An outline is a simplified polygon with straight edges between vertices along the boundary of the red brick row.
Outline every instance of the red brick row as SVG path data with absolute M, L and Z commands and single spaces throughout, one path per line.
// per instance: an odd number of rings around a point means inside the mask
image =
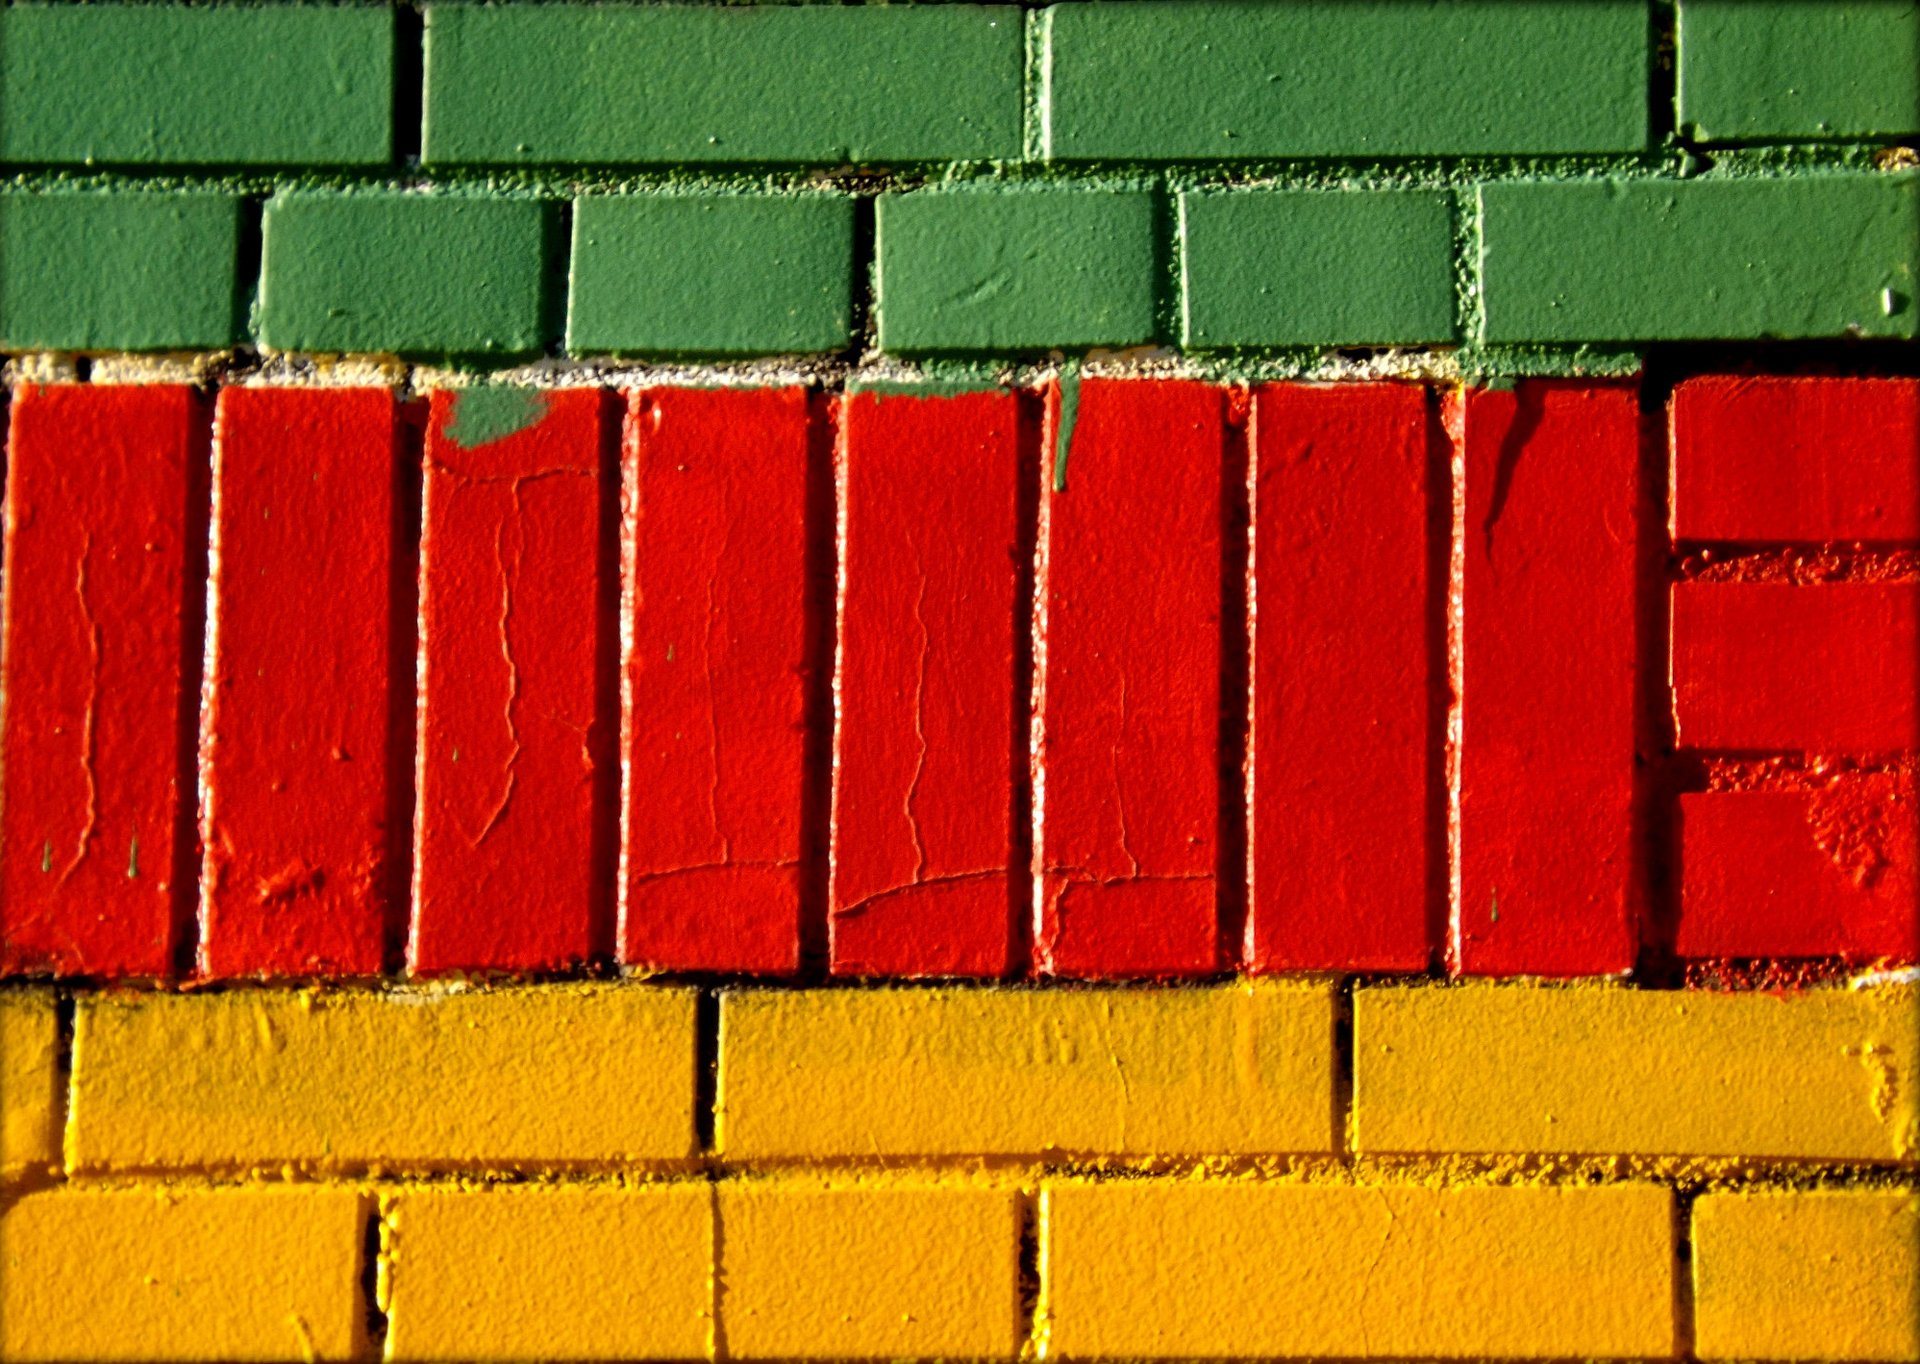
M 1642 424 L 1632 386 L 1543 381 L 1437 399 L 1412 385 L 1264 386 L 1250 400 L 1193 382 L 1087 380 L 1071 407 L 1004 392 L 816 398 L 799 389 L 439 394 L 421 411 L 380 390 L 227 389 L 212 410 L 185 388 L 21 387 L 10 420 L 0 799 L 0 967 L 74 974 L 168 975 L 199 928 L 198 969 L 209 976 L 375 974 L 407 962 L 413 971 L 558 969 L 606 954 L 645 970 L 791 974 L 811 957 L 846 975 L 1182 976 L 1223 970 L 1420 970 L 1439 955 L 1471 974 L 1626 972 L 1647 919 L 1644 793 L 1650 619 Z M 1688 796 L 1677 813 L 1683 956 L 1912 956 L 1913 798 L 1898 756 L 1915 748 L 1916 585 L 1895 575 L 1823 585 L 1697 580 L 1672 589 L 1674 728 L 1691 749 L 1878 754 L 1884 781 Z M 1702 420 L 1777 437 L 1772 469 L 1812 475 L 1835 405 L 1798 389 L 1775 423 L 1741 415 L 1780 386 L 1681 387 L 1673 406 L 1673 527 L 1745 544 L 1725 504 L 1748 482 L 1713 465 Z M 1245 836 L 1222 826 L 1221 735 L 1247 729 Z M 1906 389 L 1887 386 L 1889 436 L 1848 456 L 1895 494 Z M 1226 608 L 1246 593 L 1246 695 L 1230 677 Z M 1825 530 L 1893 494 L 1846 493 L 1806 525 Z M 210 537 L 203 664 L 197 553 Z

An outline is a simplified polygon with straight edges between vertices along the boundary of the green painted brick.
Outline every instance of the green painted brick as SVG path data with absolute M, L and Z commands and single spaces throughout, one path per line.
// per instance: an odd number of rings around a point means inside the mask
M 1156 196 L 1147 191 L 961 190 L 882 195 L 877 206 L 879 340 L 883 349 L 902 352 L 1019 352 L 1133 345 L 1153 340 Z
M 734 355 L 827 351 L 845 348 L 851 341 L 853 202 L 840 196 L 651 196 L 586 196 L 575 204 L 567 346 L 574 352 Z
M 262 344 L 285 350 L 459 355 L 516 354 L 540 350 L 544 340 L 544 282 L 549 214 L 541 202 L 430 194 L 289 192 L 274 196 L 265 211 L 259 321 Z
M 1854 333 L 1872 337 L 1916 337 L 1915 273 L 1920 257 L 1920 173 L 1822 175 L 1770 180 L 1610 181 L 1493 184 L 1481 187 L 1483 338 L 1490 342 L 1581 342 L 1834 337 Z
M 219 348 L 236 340 L 238 200 L 225 194 L 57 190 L 43 193 L 20 191 L 0 193 L 0 349 L 147 350 Z
M 1198 350 L 1308 345 L 1414 345 L 1455 339 L 1450 197 L 1441 191 L 1251 191 L 1183 194 L 1179 225 L 1183 244 L 1183 345 Z
M 1678 117 L 1683 127 L 1697 140 L 1740 141 L 1894 136 L 1920 131 L 1920 4 L 1906 0 L 1681 0 L 1678 11 Z
M 386 161 L 391 147 L 393 17 L 385 7 L 318 5 L 30 4 L 0 10 L 0 160 L 17 164 L 352 164 Z
M 1046 76 L 1041 94 L 1046 155 L 1062 160 L 1319 157 L 1608 152 L 1638 150 L 1647 142 L 1649 16 L 1645 0 L 1244 0 L 1096 0 L 1056 5 L 1044 12 Z
M 437 4 L 427 11 L 427 86 L 424 155 L 428 162 L 497 164 L 850 163 L 1017 158 L 1021 153 L 1024 44 L 1021 12 L 1017 7 L 964 5 L 735 7 L 526 5 L 477 7 Z

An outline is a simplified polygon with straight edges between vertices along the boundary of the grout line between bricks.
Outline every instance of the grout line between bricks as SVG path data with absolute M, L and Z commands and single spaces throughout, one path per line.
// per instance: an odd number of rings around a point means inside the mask
M 61 988 L 55 992 L 54 1005 L 56 1027 L 54 1061 L 56 1081 L 54 1128 L 60 1135 L 62 1159 L 55 1180 L 65 1183 L 75 1165 L 76 1136 L 74 1127 L 76 1074 L 75 1067 L 78 993 L 70 988 Z
M 837 467 L 841 457 L 843 387 L 836 385 L 808 393 L 808 439 L 804 520 L 806 545 L 806 675 L 802 805 L 800 810 L 801 872 L 798 980 L 818 982 L 830 971 L 831 942 L 829 872 L 834 766 L 833 741 L 838 707 L 837 649 L 842 529 Z
M 391 125 L 393 159 L 406 169 L 417 170 L 421 161 L 426 84 L 425 43 L 425 19 L 421 10 L 411 2 L 394 6 L 393 76 L 394 80 Z
M 1696 1185 L 1675 1188 L 1672 1200 L 1673 1267 L 1674 1271 L 1673 1292 L 1674 1353 L 1681 1360 L 1697 1359 L 1696 1298 L 1693 1274 L 1692 1219 L 1694 1203 L 1703 1190 Z
M 202 940 L 204 907 L 199 875 L 200 738 L 204 715 L 210 594 L 212 453 L 215 436 L 215 403 L 211 394 L 197 400 L 195 438 L 188 452 L 188 508 L 185 525 L 185 561 L 182 574 L 182 621 L 175 778 L 177 807 L 173 856 L 170 870 L 173 932 L 171 959 L 175 973 L 185 979 L 194 973 Z
M 1016 391 L 1015 529 L 1013 622 L 1013 683 L 1009 717 L 1009 769 L 1011 784 L 1008 885 L 1009 949 L 1006 974 L 1018 980 L 1032 976 L 1035 942 L 1034 820 L 1036 811 L 1034 729 L 1036 593 L 1041 590 L 1039 571 L 1039 524 L 1043 470 L 1049 464 L 1045 447 L 1048 428 L 1044 395 L 1028 390 Z
M 361 1271 L 358 1286 L 361 1297 L 363 1331 L 367 1357 L 378 1360 L 386 1358 L 390 1319 L 392 1272 L 396 1235 L 395 1225 L 388 1215 L 388 1193 L 370 1188 L 364 1198 L 364 1218 L 361 1247 Z
M 600 501 L 596 536 L 596 576 L 593 726 L 589 741 L 593 762 L 592 827 L 589 838 L 589 856 L 593 867 L 589 907 L 588 964 L 596 973 L 615 970 L 619 956 L 619 927 L 622 757 L 621 742 L 623 552 L 622 547 L 623 449 L 625 405 L 618 390 L 601 391 L 599 470 Z
M 1243 969 L 1253 961 L 1249 871 L 1252 824 L 1253 723 L 1251 715 L 1254 618 L 1252 492 L 1253 463 L 1251 446 L 1255 435 L 1254 393 L 1247 385 L 1235 385 L 1224 392 L 1221 518 L 1221 661 L 1218 731 L 1218 794 L 1215 873 L 1217 922 L 1216 963 L 1221 970 Z
M 408 962 L 414 888 L 414 821 L 416 812 L 419 705 L 418 679 L 424 638 L 423 601 L 419 588 L 426 425 L 429 418 L 423 400 L 415 399 L 395 405 L 393 518 L 388 655 L 388 744 L 390 773 L 386 807 L 387 898 L 383 924 L 382 957 L 386 975 L 402 974 Z
M 1017 1333 L 1022 1342 L 1018 1355 L 1024 1360 L 1044 1359 L 1046 1354 L 1045 1325 L 1040 1314 L 1044 1288 L 1040 1225 L 1043 1190 L 1036 1184 L 1023 1185 L 1016 1194 L 1017 1241 L 1016 1260 L 1018 1322 Z

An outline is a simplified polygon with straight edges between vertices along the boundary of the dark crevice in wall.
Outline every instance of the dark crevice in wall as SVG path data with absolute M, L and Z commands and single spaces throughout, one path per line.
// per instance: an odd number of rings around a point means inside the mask
M 1648 146 L 1659 149 L 1679 141 L 1677 130 L 1677 15 L 1674 0 L 1653 0 L 1649 7 Z
M 1702 1191 L 1696 1187 L 1683 1186 L 1676 1189 L 1672 1204 L 1673 1286 L 1674 1358 L 1691 1361 L 1696 1358 L 1696 1306 L 1693 1277 L 1693 1247 L 1691 1237 L 1694 1203 Z
M 709 1173 L 709 1216 L 710 1236 L 709 1275 L 709 1327 L 708 1359 L 725 1361 L 729 1356 L 725 1327 L 726 1269 L 723 1204 L 717 1175 Z
M 54 1130 L 60 1135 L 62 1146 L 62 1171 L 65 1167 L 64 1152 L 69 1149 L 70 1131 L 73 1115 L 71 1090 L 74 1071 L 78 999 L 73 989 L 62 989 L 56 992 L 54 1000 L 55 1028 L 54 1068 L 55 1090 L 53 1121 Z
M 715 1142 L 717 1122 L 718 1080 L 720 1057 L 720 995 L 716 989 L 704 988 L 695 997 L 694 1058 L 694 1096 L 693 1115 L 696 1155 L 710 1160 L 717 1155 Z
M 1042 1325 L 1039 1318 L 1042 1283 L 1039 1192 L 1023 1187 L 1017 1194 L 1017 1249 L 1016 1260 L 1018 1317 L 1016 1335 L 1028 1345 L 1020 1356 L 1024 1359 L 1037 1357 Z
M 592 725 L 588 741 L 593 764 L 592 822 L 589 839 L 590 875 L 588 962 L 595 970 L 612 971 L 618 956 L 618 869 L 621 834 L 621 700 L 620 617 L 622 588 L 621 533 L 621 498 L 625 404 L 618 390 L 601 391 L 599 470 L 600 499 L 596 534 L 594 696 Z
M 1153 287 L 1154 342 L 1174 345 L 1181 336 L 1181 276 L 1184 242 L 1179 230 L 1177 194 L 1157 176 L 1152 197 L 1154 242 Z
M 852 207 L 851 277 L 853 288 L 849 317 L 849 331 L 852 354 L 856 356 L 877 347 L 878 308 L 877 213 L 874 197 L 861 197 L 854 200 Z
M 1216 967 L 1230 972 L 1246 964 L 1249 914 L 1248 824 L 1251 657 L 1248 572 L 1251 560 L 1251 439 L 1255 420 L 1252 390 L 1239 384 L 1223 393 L 1224 415 L 1222 454 L 1220 620 L 1221 662 L 1218 725 L 1218 799 L 1215 878 L 1217 926 Z
M 1449 635 L 1453 518 L 1453 446 L 1444 424 L 1442 394 L 1435 388 L 1426 389 L 1426 542 L 1425 663 L 1428 680 L 1426 722 L 1424 826 L 1426 929 L 1430 971 L 1443 971 L 1451 914 L 1451 859 L 1448 722 L 1456 700 L 1451 668 Z
M 1039 547 L 1038 531 L 1042 473 L 1049 463 L 1044 447 L 1046 428 L 1044 396 L 1030 390 L 1016 392 L 1016 441 L 1015 542 L 1012 550 L 1015 581 L 1012 628 L 1013 672 L 1009 724 L 1009 769 L 1011 784 L 1008 890 L 1009 933 L 1008 974 L 1017 979 L 1031 974 L 1034 948 L 1033 809 L 1032 739 L 1034 667 L 1034 615 Z
M 234 282 L 234 336 L 250 336 L 256 329 L 263 266 L 265 198 L 250 195 L 241 199 L 237 205 L 238 217 Z
M 1640 387 L 1641 417 L 1635 582 L 1639 585 L 1635 613 L 1635 761 L 1631 844 L 1634 872 L 1630 884 L 1637 889 L 1640 948 L 1634 974 L 1637 979 L 1653 985 L 1677 986 L 1684 971 L 1674 951 L 1679 915 L 1676 740 L 1668 668 L 1669 592 L 1673 560 L 1667 529 L 1668 481 L 1667 407 L 1672 385 L 1648 382 Z
M 1332 1067 L 1333 1074 L 1332 1123 L 1334 1138 L 1342 1161 L 1351 1165 L 1356 1155 L 1355 1108 L 1354 1103 L 1355 1061 L 1353 1007 L 1357 978 L 1350 976 L 1341 980 L 1334 996 Z
M 393 159 L 405 167 L 413 170 L 420 165 L 422 147 L 425 80 L 425 24 L 422 12 L 410 3 L 394 7 L 395 34 L 393 71 L 394 79 L 392 115 Z
M 574 201 L 569 197 L 545 203 L 542 226 L 544 262 L 541 296 L 542 334 L 545 340 L 545 355 L 563 359 L 567 354 L 567 332 L 570 295 L 571 248 L 574 224 Z
M 804 779 L 800 813 L 800 980 L 818 981 L 824 978 L 830 965 L 828 866 L 832 797 L 833 679 L 835 662 L 838 565 L 836 463 L 839 443 L 842 393 L 837 388 L 810 392 L 805 506 L 806 548 Z
M 401 973 L 406 965 L 411 913 L 415 781 L 419 576 L 425 433 L 429 416 L 426 401 L 416 400 L 397 405 L 395 418 L 393 514 L 388 645 L 388 735 L 389 781 L 386 813 L 387 891 L 383 935 L 383 970 L 390 975 Z
M 177 701 L 175 747 L 176 806 L 173 853 L 171 861 L 172 962 L 175 973 L 186 978 L 196 973 L 201 936 L 199 817 L 199 759 L 210 564 L 211 476 L 214 400 L 208 393 L 196 397 L 194 440 L 188 448 L 184 560 L 182 573 L 180 683 Z
M 376 1195 L 365 1196 L 359 1285 L 366 1342 L 366 1359 L 384 1359 L 390 1322 L 382 1294 L 382 1263 L 390 1233 Z

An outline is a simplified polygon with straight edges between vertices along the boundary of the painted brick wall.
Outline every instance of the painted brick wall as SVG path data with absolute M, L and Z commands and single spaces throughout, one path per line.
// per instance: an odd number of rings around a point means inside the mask
M 1051 5 L 158 4 L 0 7 L 0 351 L 6 352 L 5 552 L 0 571 L 0 1359 L 1579 1359 L 1899 1361 L 1920 1358 L 1920 312 L 1920 18 L 1904 0 L 1084 1 Z

